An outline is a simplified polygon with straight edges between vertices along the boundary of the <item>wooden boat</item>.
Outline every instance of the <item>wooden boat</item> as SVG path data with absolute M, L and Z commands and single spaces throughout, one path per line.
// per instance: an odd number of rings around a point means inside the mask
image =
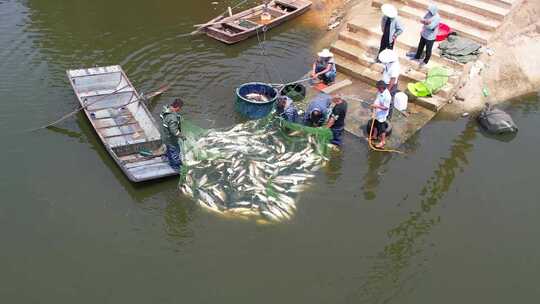
M 233 44 L 244 40 L 257 34 L 257 32 L 262 33 L 263 29 L 268 30 L 300 15 L 309 10 L 313 2 L 305 0 L 272 0 L 267 5 L 263 4 L 251 9 L 229 16 L 219 17 L 201 26 L 201 31 L 205 32 L 208 36 L 228 44 Z
M 146 181 L 179 174 L 170 167 L 166 158 L 161 150 L 161 135 L 152 116 L 140 95 L 135 89 L 120 66 L 109 66 L 85 69 L 67 70 L 67 76 L 86 116 L 108 152 L 130 181 L 136 182 Z

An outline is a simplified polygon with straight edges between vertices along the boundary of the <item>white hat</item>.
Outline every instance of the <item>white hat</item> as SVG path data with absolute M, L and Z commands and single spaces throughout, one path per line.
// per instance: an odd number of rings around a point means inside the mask
M 328 50 L 330 49 L 323 49 L 322 51 L 318 53 L 318 56 L 324 58 L 329 58 L 334 56 L 335 55 Z
M 398 60 L 398 58 L 396 54 L 393 50 L 389 49 L 385 49 L 380 53 L 378 57 L 379 61 L 385 64 L 388 63 L 394 62 Z
M 397 92 L 394 98 L 394 107 L 400 111 L 405 111 L 407 108 L 408 96 L 403 92 Z
M 390 4 L 383 4 L 381 8 L 382 12 L 386 17 L 391 18 L 396 18 L 398 15 L 398 11 L 395 6 L 394 6 Z

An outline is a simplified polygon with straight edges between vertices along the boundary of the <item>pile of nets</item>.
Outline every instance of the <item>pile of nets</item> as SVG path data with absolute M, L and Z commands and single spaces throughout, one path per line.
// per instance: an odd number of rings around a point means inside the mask
M 180 184 L 181 191 L 186 195 L 193 198 L 202 207 L 214 212 L 246 217 L 264 218 L 271 221 L 283 221 L 291 218 L 295 212 L 298 195 L 308 186 L 314 175 L 327 161 L 328 145 L 332 138 L 330 130 L 325 128 L 311 128 L 287 122 L 271 115 L 262 119 L 239 124 L 231 128 L 203 130 L 184 121 L 183 128 L 187 138 L 183 143 L 184 163 Z

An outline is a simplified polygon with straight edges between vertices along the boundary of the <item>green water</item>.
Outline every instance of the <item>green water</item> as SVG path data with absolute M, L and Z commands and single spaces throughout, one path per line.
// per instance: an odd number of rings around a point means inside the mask
M 202 211 L 193 202 L 177 194 L 175 179 L 139 186 L 131 185 L 111 161 L 82 115 L 65 121 L 56 129 L 33 133 L 22 131 L 41 125 L 78 107 L 64 74 L 66 69 L 94 65 L 121 64 L 139 90 L 147 92 L 168 81 L 173 88 L 151 108 L 154 114 L 175 95 L 187 99 L 186 116 L 205 128 L 227 126 L 240 121 L 233 108 L 233 88 L 241 83 L 256 80 L 294 80 L 303 75 L 313 53 L 310 46 L 322 32 L 303 26 L 302 18 L 270 32 L 266 47 L 274 67 L 265 72 L 256 39 L 229 48 L 202 36 L 187 38 L 181 35 L 191 30 L 191 24 L 204 22 L 223 10 L 227 3 L 211 5 L 209 1 L 162 1 L 0 0 L 0 137 L 2 144 L 0 186 L 0 298 L 2 303 L 432 303 L 536 303 L 540 295 L 537 279 L 540 273 L 540 217 L 538 173 L 540 103 L 537 96 L 507 106 L 521 130 L 515 138 L 504 141 L 484 136 L 469 119 L 449 120 L 439 117 L 402 147 L 409 152 L 404 156 L 368 153 L 366 144 L 346 135 L 344 152 L 332 158 L 332 165 L 319 173 L 314 186 L 301 196 L 297 215 L 290 222 L 270 227 L 220 218 Z

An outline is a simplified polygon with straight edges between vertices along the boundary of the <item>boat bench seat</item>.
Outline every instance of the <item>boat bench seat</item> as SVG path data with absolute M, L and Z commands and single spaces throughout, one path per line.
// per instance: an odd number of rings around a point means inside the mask
M 100 96 L 110 95 L 115 94 L 131 92 L 134 92 L 134 90 L 128 87 L 121 90 L 115 89 L 117 88 L 112 89 L 94 90 L 87 91 L 83 92 L 79 92 L 79 96 L 82 98 Z
M 278 9 L 276 9 L 272 7 L 267 7 L 267 9 L 271 14 L 274 17 L 280 17 L 286 14 L 285 12 Z
M 223 24 L 225 25 L 232 28 L 243 32 L 249 30 L 249 28 L 244 27 L 238 24 L 232 23 L 230 22 L 225 23 Z

